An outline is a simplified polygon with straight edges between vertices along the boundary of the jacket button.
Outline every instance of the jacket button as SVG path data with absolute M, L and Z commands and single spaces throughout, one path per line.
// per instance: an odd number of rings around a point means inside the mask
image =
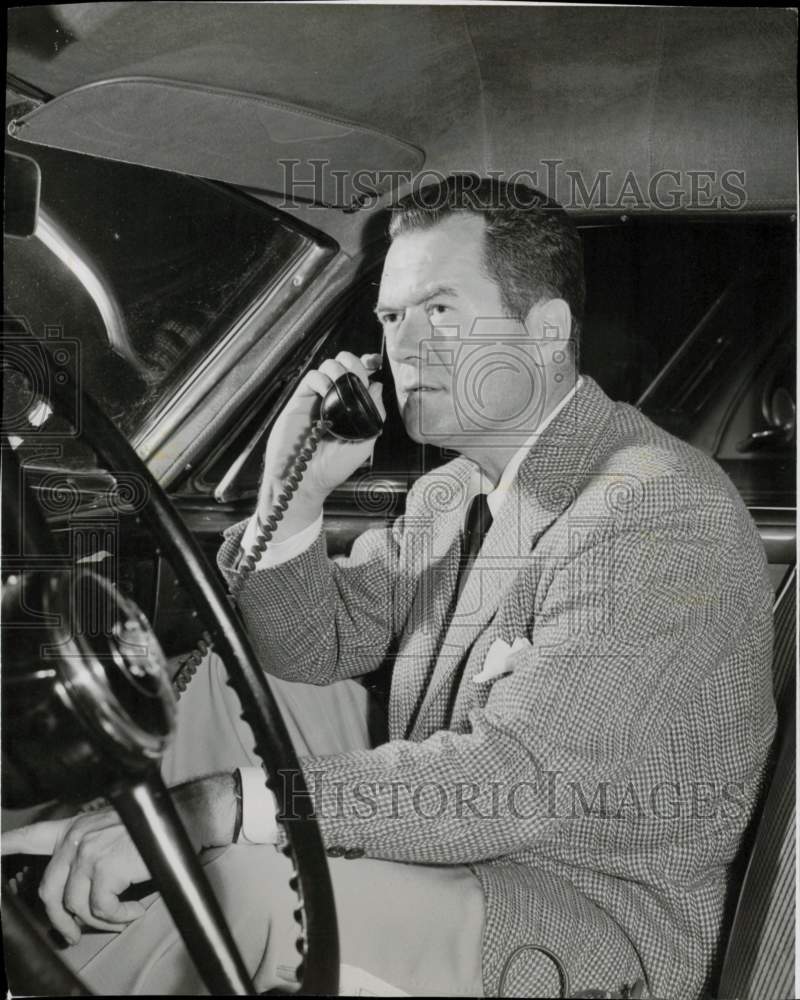
M 344 858 L 348 860 L 358 859 L 364 856 L 364 849 L 356 847 L 345 850 L 344 854 Z
M 341 846 L 332 846 L 327 849 L 327 855 L 331 857 L 341 857 L 345 855 L 345 848 Z

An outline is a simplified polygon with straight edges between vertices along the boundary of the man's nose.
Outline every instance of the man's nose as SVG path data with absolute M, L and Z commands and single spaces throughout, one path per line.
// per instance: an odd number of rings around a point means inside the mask
M 423 341 L 428 340 L 432 335 L 431 327 L 424 312 L 419 313 L 415 310 L 408 310 L 404 316 L 402 321 L 391 333 L 387 334 L 386 345 L 389 356 L 392 361 L 399 362 L 420 358 Z

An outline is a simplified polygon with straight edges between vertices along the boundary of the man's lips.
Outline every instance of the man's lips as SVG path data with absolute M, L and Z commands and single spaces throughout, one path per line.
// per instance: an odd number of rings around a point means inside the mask
M 441 387 L 429 384 L 414 382 L 414 383 L 401 384 L 400 391 L 404 393 L 425 392 L 433 392 L 440 391 Z
M 396 367 L 393 373 L 395 384 L 397 391 L 403 394 L 409 394 L 419 392 L 441 391 L 444 387 L 441 383 L 441 373 L 430 373 L 433 377 L 429 379 L 429 373 L 423 370 L 418 364 L 404 364 Z

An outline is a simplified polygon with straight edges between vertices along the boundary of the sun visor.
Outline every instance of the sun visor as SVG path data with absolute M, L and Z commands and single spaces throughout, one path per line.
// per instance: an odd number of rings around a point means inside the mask
M 19 140 L 103 158 L 196 176 L 291 197 L 294 201 L 354 209 L 389 189 L 394 179 L 413 176 L 425 162 L 422 150 L 382 132 L 256 94 L 207 87 L 163 79 L 128 77 L 96 82 L 73 89 L 44 104 L 12 123 L 9 131 Z

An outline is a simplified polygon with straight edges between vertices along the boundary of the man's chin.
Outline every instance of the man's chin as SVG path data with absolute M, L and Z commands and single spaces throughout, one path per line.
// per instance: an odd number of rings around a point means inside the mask
M 403 422 L 407 434 L 415 443 L 442 448 L 452 448 L 454 441 L 460 440 L 462 433 L 448 396 L 440 391 L 428 394 L 418 393 L 398 398 Z
M 421 426 L 420 421 L 416 419 L 404 419 L 404 426 L 407 434 L 415 443 L 437 447 L 447 447 L 446 435 L 438 434 Z

